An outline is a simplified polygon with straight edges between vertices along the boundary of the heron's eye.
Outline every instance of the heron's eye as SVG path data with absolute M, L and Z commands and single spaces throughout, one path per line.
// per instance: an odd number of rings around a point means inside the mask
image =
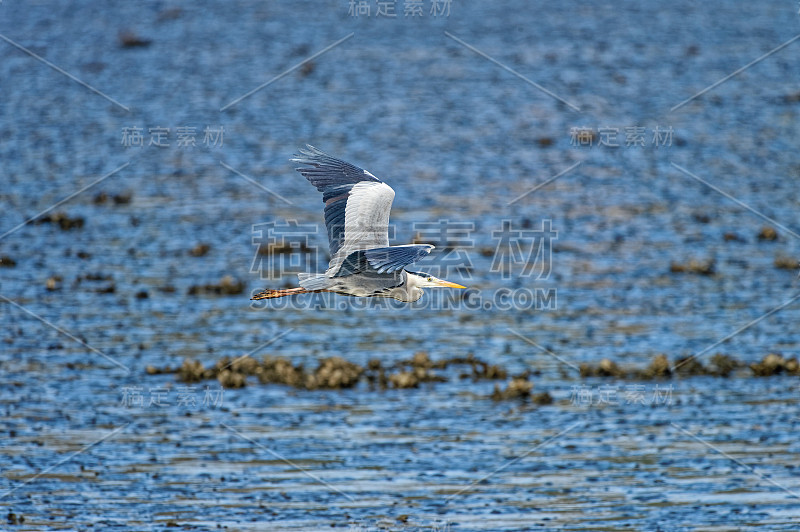
M 432 281 L 432 277 L 429 277 L 428 276 L 427 281 L 430 282 Z

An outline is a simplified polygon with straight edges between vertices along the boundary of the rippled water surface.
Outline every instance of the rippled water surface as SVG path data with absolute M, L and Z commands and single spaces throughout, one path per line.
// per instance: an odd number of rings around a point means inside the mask
M 771 352 L 794 358 L 800 350 L 800 278 L 791 261 L 800 258 L 798 42 L 798 16 L 793 2 L 554 3 L 452 1 L 449 14 L 432 15 L 428 0 L 421 16 L 404 16 L 405 2 L 396 2 L 396 19 L 378 15 L 375 1 L 368 16 L 351 17 L 348 2 L 171 3 L 0 2 L 0 258 L 0 301 L 0 530 L 212 530 L 518 530 L 797 530 L 800 520 L 798 377 L 752 378 L 746 368 L 730 378 L 704 376 L 656 381 L 580 378 L 578 366 L 608 358 L 623 366 L 645 367 L 658 353 L 708 362 L 718 352 L 751 364 Z M 249 305 L 251 291 L 295 282 L 292 274 L 268 281 L 258 272 L 257 230 L 271 223 L 321 224 L 320 197 L 287 160 L 305 142 L 365 167 L 396 189 L 393 216 L 396 243 L 411 242 L 423 221 L 466 226 L 468 235 L 450 245 L 461 266 L 441 273 L 481 298 L 479 305 L 430 290 L 417 306 L 346 304 Z M 363 365 L 376 358 L 389 366 L 420 351 L 436 360 L 473 354 L 514 374 L 530 371 L 535 393 L 549 392 L 554 403 L 490 399 L 496 382 L 461 378 L 457 368 L 441 372 L 448 380 L 411 389 L 304 390 L 249 381 L 244 389 L 221 388 L 216 380 L 186 385 L 170 374 L 147 375 L 146 366 L 176 368 L 187 357 L 210 366 L 223 357 L 280 355 L 311 368 L 334 354 Z M 514 261 L 506 275 L 495 267 L 504 219 L 515 229 L 537 229 L 547 219 L 556 233 L 548 279 L 525 275 Z M 574 146 L 572 128 L 617 129 L 619 146 Z M 553 305 L 497 305 L 503 291 L 554 291 Z M 192 287 L 218 283 L 226 275 L 245 284 L 239 295 L 192 294 Z M 21 224 L 63 200 L 53 211 L 84 224 L 64 231 L 55 223 Z M 315 263 L 292 267 L 324 269 L 325 231 L 310 235 L 309 245 L 323 248 Z M 670 271 L 691 261 L 714 265 L 711 275 Z M 143 129 L 144 146 L 124 147 L 125 127 Z M 644 127 L 643 145 L 626 145 L 626 127 Z M 771 54 L 696 98 L 680 104 L 773 49 Z M 151 128 L 169 128 L 166 146 L 151 145 Z M 180 145 L 179 128 L 195 128 L 195 146 Z M 673 131 L 669 144 L 653 142 L 656 127 Z M 440 253 L 418 264 L 420 271 L 442 266 Z M 225 131 L 217 146 L 205 141 L 205 129 Z M 126 34 L 150 43 L 145 46 L 121 46 Z M 777 240 L 758 238 L 764 227 L 776 229 Z M 421 235 L 444 251 L 449 242 Z

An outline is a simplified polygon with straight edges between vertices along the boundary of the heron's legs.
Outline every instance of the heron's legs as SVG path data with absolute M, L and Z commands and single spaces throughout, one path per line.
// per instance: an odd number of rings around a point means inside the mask
M 253 300 L 269 299 L 283 297 L 298 294 L 318 292 L 321 292 L 325 290 L 316 290 L 310 291 L 298 286 L 297 288 L 293 288 L 277 290 L 266 289 L 258 293 L 250 299 Z

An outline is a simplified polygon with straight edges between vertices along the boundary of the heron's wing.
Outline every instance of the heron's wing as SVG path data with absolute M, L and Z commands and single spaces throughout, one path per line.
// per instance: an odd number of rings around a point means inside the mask
M 402 245 L 395 246 L 361 250 L 352 253 L 346 257 L 336 275 L 338 277 L 371 271 L 380 274 L 389 274 L 399 271 L 430 253 L 434 246 L 430 245 Z
M 334 158 L 307 144 L 292 160 L 307 165 L 296 169 L 323 193 L 324 215 L 329 241 L 331 259 L 328 271 L 330 275 L 334 275 L 348 256 L 355 251 L 388 246 L 388 227 L 390 210 L 395 193 L 392 188 L 367 171 L 341 160 Z
M 409 265 L 414 263 L 430 253 L 434 246 L 432 245 L 404 245 L 366 250 L 364 253 L 367 260 L 372 267 L 380 273 L 391 273 L 402 269 Z

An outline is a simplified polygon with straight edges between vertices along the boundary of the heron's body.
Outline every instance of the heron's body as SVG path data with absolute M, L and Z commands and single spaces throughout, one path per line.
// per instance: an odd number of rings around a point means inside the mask
M 389 214 L 395 193 L 392 188 L 367 171 L 330 156 L 310 145 L 292 160 L 307 165 L 298 169 L 323 195 L 325 221 L 330 245 L 331 259 L 325 274 L 299 274 L 300 287 L 282 290 L 265 290 L 255 295 L 252 299 L 267 299 L 309 292 L 325 291 L 360 297 L 390 297 L 411 303 L 422 297 L 424 287 L 465 287 L 424 274 L 407 271 L 406 267 L 430 253 L 434 245 L 412 245 L 390 246 L 388 239 Z
M 340 294 L 361 297 L 391 297 L 404 301 L 414 301 L 421 297 L 421 293 L 413 299 L 407 291 L 408 285 L 406 271 L 399 274 L 386 274 L 369 277 L 359 276 L 347 276 L 334 278 L 325 290 Z

